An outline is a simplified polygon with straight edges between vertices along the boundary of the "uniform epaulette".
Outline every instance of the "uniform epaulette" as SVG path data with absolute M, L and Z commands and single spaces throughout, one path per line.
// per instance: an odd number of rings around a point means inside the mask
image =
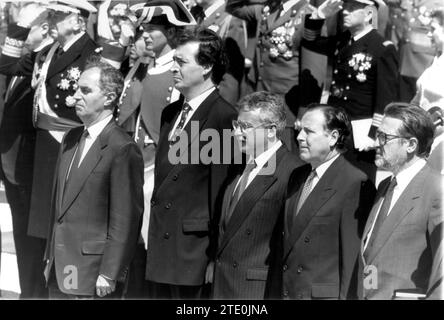
M 394 45 L 394 43 L 392 41 L 388 40 L 383 42 L 383 46 L 387 46 L 386 47 L 390 45 Z

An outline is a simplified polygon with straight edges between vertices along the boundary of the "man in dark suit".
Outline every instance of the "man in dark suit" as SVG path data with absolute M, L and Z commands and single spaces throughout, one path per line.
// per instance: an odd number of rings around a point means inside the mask
M 27 235 L 33 170 L 35 139 L 35 129 L 32 122 L 32 111 L 34 91 L 31 87 L 31 75 L 23 76 L 13 75 L 10 80 L 5 96 L 5 105 L 0 130 L 0 175 L 5 185 L 6 194 L 11 210 L 13 225 L 13 231 L 21 293 L 20 299 L 43 298 L 47 295 L 43 276 L 44 262 L 42 258 L 45 250 L 45 241 L 41 239 Z M 20 58 L 30 64 L 41 49 L 52 42 L 49 33 L 49 27 L 46 14 L 44 14 L 32 24 L 30 32 L 25 42 L 25 47 L 29 52 Z M 0 73 L 8 73 L 8 68 L 2 69 L 8 57 L 2 54 L 0 58 Z M 28 10 L 40 10 L 38 3 L 28 6 Z
M 214 299 L 262 299 L 271 297 L 269 278 L 269 270 L 276 253 L 281 225 L 288 179 L 292 170 L 302 163 L 295 155 L 291 154 L 281 141 L 280 137 L 286 125 L 286 121 L 284 103 L 281 97 L 265 92 L 257 92 L 243 98 L 239 103 L 240 111 L 237 121 L 233 122 L 234 133 L 238 140 L 242 152 L 248 156 L 247 164 L 244 170 L 240 170 L 233 180 L 229 184 L 225 192 L 219 229 L 219 238 L 214 265 L 214 275 L 212 293 Z
M 220 149 L 223 144 L 222 138 L 224 129 L 231 131 L 231 122 L 236 116 L 236 110 L 220 96 L 215 86 L 222 79 L 225 64 L 222 41 L 213 31 L 206 29 L 199 29 L 192 31 L 188 30 L 179 38 L 172 69 L 175 86 L 182 94 L 184 98 L 166 107 L 162 113 L 160 139 L 155 161 L 155 182 L 151 205 L 151 210 L 148 237 L 148 247 L 146 277 L 150 282 L 153 298 L 201 298 L 209 256 L 210 246 L 214 246 L 214 238 L 217 215 L 216 211 L 221 199 L 221 186 L 227 175 L 227 165 L 221 163 L 224 157 Z M 212 140 L 217 139 L 220 144 L 212 150 L 212 159 L 203 159 L 208 152 L 208 139 L 201 137 L 201 134 L 211 133 Z
M 324 105 L 312 105 L 304 115 L 301 122 L 301 130 L 298 136 L 300 157 L 309 164 L 296 169 L 292 174 L 288 186 L 288 198 L 286 202 L 282 271 L 283 275 L 283 287 L 282 294 L 285 299 L 339 299 L 356 298 L 357 274 L 359 262 L 359 247 L 363 228 L 374 197 L 374 186 L 364 173 L 349 163 L 343 156 L 344 141 L 350 132 L 350 123 L 347 115 L 342 109 Z
M 383 119 L 377 133 L 376 156 L 375 165 L 390 171 L 393 175 L 380 183 L 376 199 L 365 228 L 361 249 L 362 257 L 365 267 L 361 275 L 362 297 L 366 299 L 391 299 L 410 297 L 423 297 L 442 298 L 442 234 L 443 214 L 442 210 L 443 186 L 443 176 L 429 167 L 425 159 L 430 151 L 433 140 L 434 128 L 433 123 L 428 113 L 419 107 L 401 103 L 392 103 L 385 108 Z
M 45 257 L 48 261 L 45 273 L 50 293 L 50 298 L 61 298 L 105 296 L 114 293 L 118 281 L 124 281 L 137 244 L 143 206 L 143 159 L 139 149 L 126 132 L 115 124 L 113 117 L 113 111 L 123 86 L 123 78 L 119 71 L 104 62 L 94 62 L 86 67 L 78 82 L 79 87 L 74 96 L 76 113 L 85 126 L 73 129 L 66 134 L 62 143 L 56 174 L 52 205 L 53 221 Z
M 306 48 L 318 53 L 327 55 L 332 61 L 332 70 L 330 92 L 327 102 L 333 106 L 343 107 L 349 115 L 353 125 L 361 127 L 353 131 L 353 138 L 354 148 L 350 147 L 346 157 L 362 170 L 375 182 L 376 168 L 374 164 L 374 135 L 382 117 L 382 112 L 385 106 L 398 98 L 398 55 L 394 46 L 390 41 L 385 41 L 372 24 L 373 20 L 377 18 L 377 3 L 372 0 L 326 0 L 312 15 L 306 16 L 302 45 Z M 330 37 L 321 37 L 321 30 L 326 18 L 335 15 L 339 10 L 342 21 L 342 27 L 344 31 Z M 367 120 L 364 125 L 358 125 L 364 123 L 357 120 Z

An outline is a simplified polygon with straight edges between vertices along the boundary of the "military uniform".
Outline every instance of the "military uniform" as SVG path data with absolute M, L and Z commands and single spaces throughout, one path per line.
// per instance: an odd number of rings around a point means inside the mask
M 431 65 L 435 52 L 430 39 L 427 35 L 430 29 L 430 14 L 433 9 L 444 6 L 443 0 L 386 0 L 389 7 L 389 22 L 386 31 L 386 37 L 390 40 L 398 47 L 400 55 L 400 99 L 408 103 L 416 93 L 416 81 L 426 68 Z
M 3 53 L 10 61 L 6 61 L 10 66 L 8 73 L 12 74 L 33 76 L 32 84 L 35 89 L 33 120 L 37 130 L 35 152 L 33 185 L 28 230 L 29 235 L 46 239 L 48 231 L 53 177 L 59 148 L 59 142 L 64 132 L 81 124 L 73 108 L 66 106 L 66 97 L 74 95 L 77 82 L 88 58 L 93 54 L 97 46 L 87 34 L 83 34 L 66 52 L 61 51 L 57 42 L 42 49 L 35 59 L 33 68 L 23 64 L 23 60 L 19 60 L 20 54 L 30 30 L 16 25 L 10 25 Z M 42 69 L 46 68 L 46 77 L 42 77 Z M 46 101 L 44 107 L 42 101 Z
M 383 39 L 374 28 L 355 41 L 348 31 L 341 33 L 336 36 L 327 38 L 319 36 L 324 20 L 320 19 L 311 19 L 308 15 L 305 20 L 305 28 L 303 45 L 310 50 L 328 55 L 333 58 L 332 68 L 333 72 L 328 103 L 337 106 L 343 107 L 347 112 L 352 120 L 356 120 L 372 118 L 373 120 L 369 135 L 372 137 L 380 123 L 385 105 L 398 99 L 397 89 L 398 79 L 398 61 L 396 49 L 392 43 Z
M 220 0 L 213 4 L 214 8 L 208 16 L 205 15 L 205 11 L 198 5 L 192 7 L 191 12 L 200 26 L 206 28 L 210 29 L 217 33 L 221 38 L 225 40 L 226 52 L 228 60 L 228 64 L 227 71 L 218 87 L 220 95 L 234 106 L 241 97 L 241 88 L 244 72 L 244 63 L 248 42 L 248 33 L 246 21 L 233 16 L 226 11 L 225 0 Z
M 170 69 L 173 64 L 173 57 L 175 50 L 172 50 L 156 60 L 155 65 L 149 68 L 147 65 L 137 63 L 130 71 L 125 82 L 124 90 L 120 99 L 116 115 L 116 119 L 117 123 L 133 136 L 138 145 L 140 146 L 144 157 L 145 167 L 152 165 L 154 161 L 155 151 L 159 138 L 161 114 L 165 106 L 175 101 L 179 98 L 179 92 L 174 89 L 174 82 Z

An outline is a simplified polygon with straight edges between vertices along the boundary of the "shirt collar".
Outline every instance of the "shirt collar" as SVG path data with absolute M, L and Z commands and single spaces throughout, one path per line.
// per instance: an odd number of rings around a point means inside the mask
M 291 8 L 297 3 L 301 0 L 289 0 L 285 2 L 282 5 L 283 11 L 284 13 L 288 11 Z
M 397 188 L 400 188 L 401 190 L 405 189 L 410 182 L 416 175 L 425 165 L 427 160 L 423 159 L 419 159 L 413 164 L 407 168 L 403 170 L 396 175 Z
M 194 98 L 189 101 L 186 101 L 190 106 L 192 110 L 196 110 L 200 105 L 215 89 L 215 87 L 213 86 L 202 93 L 198 96 Z
M 354 36 L 353 37 L 354 41 L 356 41 L 360 39 L 366 35 L 373 30 L 373 27 L 370 25 L 369 25 L 365 27 L 361 32 Z
M 225 4 L 225 0 L 218 0 L 209 7 L 204 11 L 205 15 L 205 17 L 209 17 L 210 16 L 220 7 Z
M 318 178 L 319 179 L 322 177 L 331 165 L 340 155 L 341 154 L 337 154 L 336 156 L 318 166 L 315 170 Z
M 111 113 L 110 115 L 105 118 L 94 124 L 89 127 L 85 127 L 88 131 L 89 136 L 94 140 L 98 137 L 105 127 L 111 120 L 113 116 Z
M 277 152 L 277 151 L 282 145 L 282 141 L 278 140 L 265 151 L 256 157 L 254 160 L 257 166 L 257 168 L 262 168 L 266 164 L 273 154 Z M 248 163 L 252 162 L 252 158 L 249 158 Z
M 81 32 L 73 37 L 73 38 L 64 44 L 63 49 L 64 52 L 67 52 L 72 45 L 86 33 L 82 31 L 83 32 Z

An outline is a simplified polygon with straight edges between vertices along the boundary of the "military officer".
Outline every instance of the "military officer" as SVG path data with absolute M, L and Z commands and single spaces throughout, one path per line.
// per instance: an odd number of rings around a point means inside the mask
M 349 159 L 364 171 L 370 178 L 375 179 L 376 169 L 373 163 L 374 152 L 368 152 L 374 145 L 374 134 L 381 121 L 384 107 L 389 103 L 398 99 L 398 62 L 396 49 L 392 43 L 383 39 L 372 25 L 372 19 L 377 13 L 377 3 L 372 0 L 326 0 L 313 15 L 306 17 L 303 45 L 313 51 L 326 54 L 333 58 L 332 68 L 333 72 L 328 103 L 334 106 L 343 107 L 349 115 L 353 124 L 357 124 L 356 120 L 368 119 L 368 126 L 355 127 L 353 134 L 354 146 L 359 153 L 355 151 L 348 153 Z M 320 33 L 325 18 L 335 14 L 343 8 L 342 19 L 345 31 L 333 37 L 321 37 Z
M 191 12 L 200 26 L 213 30 L 225 41 L 226 51 L 228 62 L 227 71 L 218 87 L 222 97 L 232 104 L 235 105 L 241 97 L 241 88 L 244 72 L 244 64 L 248 42 L 248 33 L 252 26 L 248 26 L 246 21 L 233 16 L 226 11 L 226 0 L 197 0 L 195 6 L 191 8 Z
M 399 84 L 401 101 L 409 102 L 414 97 L 416 90 L 416 81 L 426 68 L 432 64 L 435 52 L 429 37 L 427 35 L 430 30 L 431 14 L 433 9 L 440 7 L 444 4 L 442 0 L 386 0 L 389 10 L 389 23 L 386 30 L 386 37 L 394 43 L 398 48 L 400 55 L 400 80 Z

